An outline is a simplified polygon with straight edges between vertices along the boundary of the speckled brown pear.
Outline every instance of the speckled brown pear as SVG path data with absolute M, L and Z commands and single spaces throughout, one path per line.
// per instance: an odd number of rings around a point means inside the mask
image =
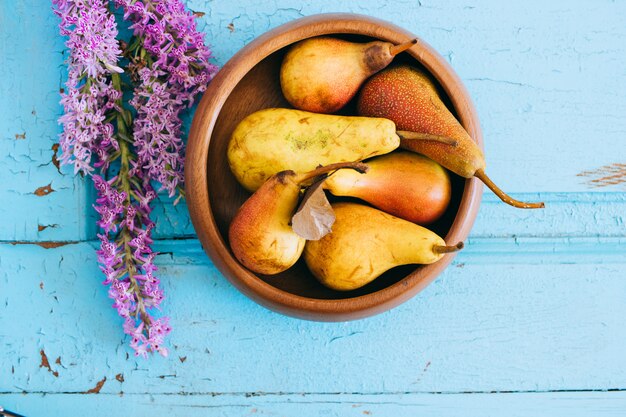
M 544 203 L 527 203 L 516 200 L 506 194 L 493 183 L 485 173 L 485 160 L 482 152 L 463 127 L 443 103 L 431 79 L 422 71 L 406 65 L 385 69 L 371 78 L 364 84 L 358 99 L 358 111 L 360 115 L 387 118 L 395 122 L 398 129 L 423 133 L 439 137 L 447 137 L 456 141 L 457 146 L 453 147 L 444 143 L 435 141 L 418 141 L 407 139 L 401 140 L 401 147 L 427 156 L 457 174 L 465 178 L 477 177 L 482 181 L 504 202 L 518 208 L 544 208 Z
M 349 168 L 364 171 L 368 168 L 362 163 L 350 162 L 334 164 L 319 168 L 303 174 L 298 174 L 289 170 L 280 172 L 269 178 L 239 209 L 230 225 L 229 232 L 229 240 L 231 248 L 236 258 L 246 267 L 252 271 L 262 274 L 277 274 L 287 269 L 297 262 L 303 250 L 305 243 L 305 239 L 296 234 L 290 226 L 290 221 L 297 205 L 301 187 L 308 181 L 328 172 L 343 168 Z
M 372 205 L 388 213 L 409 221 L 423 225 L 429 224 L 437 220 L 445 211 L 450 201 L 451 195 L 451 184 L 448 172 L 441 165 L 422 155 L 407 151 L 395 151 L 388 154 L 369 159 L 367 163 L 369 168 L 367 173 L 360 174 L 351 170 L 342 170 L 335 173 L 325 181 L 324 187 L 336 196 L 355 197 L 366 201 Z
M 415 39 L 400 45 L 379 41 L 364 43 L 355 43 L 331 37 L 322 36 L 303 40 L 294 45 L 285 55 L 280 72 L 280 80 L 283 93 L 288 102 L 298 109 L 319 113 L 332 113 L 342 108 L 354 97 L 362 83 L 370 76 L 388 66 L 396 55 L 416 44 Z
M 416 264 L 431 264 L 442 258 L 444 254 L 457 251 L 463 247 L 462 241 L 452 246 L 448 246 L 443 239 L 433 232 L 423 227 L 367 206 L 353 203 L 335 203 L 333 207 L 336 219 L 331 232 L 318 241 L 307 241 L 304 252 L 304 258 L 313 275 L 324 285 L 335 290 L 344 291 L 354 290 L 367 284 L 388 270 L 399 265 Z

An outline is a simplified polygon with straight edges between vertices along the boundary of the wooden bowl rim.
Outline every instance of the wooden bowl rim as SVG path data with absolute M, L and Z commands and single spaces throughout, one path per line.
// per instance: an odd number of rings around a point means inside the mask
M 432 282 L 452 261 L 454 254 L 447 255 L 436 263 L 418 268 L 396 283 L 375 292 L 357 297 L 341 299 L 324 299 L 310 298 L 293 294 L 270 285 L 239 264 L 233 256 L 218 229 L 211 209 L 210 198 L 210 184 L 207 175 L 208 154 L 212 132 L 221 109 L 233 89 L 251 69 L 269 55 L 299 40 L 320 35 L 343 34 L 361 35 L 395 43 L 400 43 L 416 37 L 419 42 L 407 52 L 422 64 L 436 79 L 449 97 L 462 124 L 482 149 L 483 141 L 478 116 L 467 91 L 459 78 L 445 60 L 433 48 L 413 34 L 389 22 L 363 15 L 343 13 L 329 13 L 309 16 L 292 21 L 263 34 L 238 51 L 223 67 L 209 85 L 200 102 L 193 119 L 187 148 L 185 174 L 187 202 L 192 222 L 203 247 L 215 265 L 237 289 L 260 304 L 277 312 L 304 319 L 323 321 L 342 321 L 366 317 L 386 311 L 408 300 Z M 482 195 L 482 185 L 476 178 L 466 180 L 458 211 L 450 230 L 444 239 L 448 242 L 465 241 L 476 218 Z

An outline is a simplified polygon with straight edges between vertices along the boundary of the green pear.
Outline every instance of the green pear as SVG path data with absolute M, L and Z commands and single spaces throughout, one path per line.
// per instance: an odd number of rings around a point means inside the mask
M 453 144 L 453 140 L 410 132 L 397 131 L 394 123 L 388 119 L 380 118 L 320 114 L 285 108 L 269 108 L 250 114 L 237 125 L 232 134 L 228 145 L 227 156 L 232 173 L 240 184 L 249 191 L 255 191 L 272 175 L 284 170 L 292 170 L 300 174 L 328 164 L 361 160 L 390 152 L 398 148 L 401 136 L 416 141 L 442 141 Z

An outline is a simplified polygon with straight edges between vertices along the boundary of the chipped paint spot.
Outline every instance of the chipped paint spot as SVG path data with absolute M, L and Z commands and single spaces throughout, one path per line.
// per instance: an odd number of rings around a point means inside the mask
M 57 358 L 55 361 L 55 363 L 59 365 L 60 366 L 62 366 L 61 359 L 62 358 L 58 357 Z
M 37 188 L 34 192 L 35 195 L 39 196 L 39 197 L 48 195 L 53 192 L 56 191 L 51 187 L 51 183 L 47 185 Z
M 626 163 L 613 163 L 615 164 L 606 165 L 594 170 L 580 172 L 577 176 L 587 178 L 586 184 L 592 188 L 597 188 L 616 185 L 626 184 Z
M 59 376 L 58 372 L 53 370 L 50 365 L 48 358 L 44 350 L 42 348 L 40 351 L 41 359 L 40 368 L 45 368 L 56 377 L 58 377 Z
M 42 280 L 39 285 L 39 287 L 42 291 L 44 288 L 44 284 Z
M 40 232 L 48 228 L 55 228 L 59 225 L 57 224 L 43 225 L 39 224 L 38 227 L 38 232 Z
M 185 362 L 187 358 L 186 356 L 181 356 L 183 357 L 179 357 L 180 362 L 183 363 Z
M 227 29 L 232 33 L 235 31 L 235 27 L 233 22 L 232 22 L 227 25 Z
M 25 132 L 20 134 L 16 133 L 15 135 L 15 139 L 18 140 L 25 140 L 26 138 L 26 134 Z
M 115 376 L 115 379 L 121 383 L 125 382 L 124 381 L 124 377 L 122 373 L 120 373 Z
M 205 16 L 205 13 L 204 12 L 200 12 L 194 11 L 193 13 L 193 17 L 194 16 L 198 18 L 201 18 Z
M 94 388 L 92 388 L 84 392 L 84 394 L 98 394 L 107 380 L 106 375 L 103 379 L 97 382 Z
M 54 143 L 51 148 L 52 152 L 53 150 L 53 154 L 51 160 L 51 161 L 56 168 L 60 175 L 61 173 L 62 175 L 60 168 L 60 162 L 58 158 L 59 145 L 58 143 Z
M 362 412 L 364 415 L 371 415 L 372 413 L 371 411 L 365 410 Z

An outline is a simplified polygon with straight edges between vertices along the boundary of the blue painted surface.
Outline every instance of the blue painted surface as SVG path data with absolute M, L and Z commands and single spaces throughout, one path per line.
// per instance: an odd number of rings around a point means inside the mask
M 484 129 L 489 174 L 517 198 L 547 201 L 545 211 L 513 210 L 486 193 L 467 247 L 437 281 L 412 300 L 391 311 L 366 320 L 336 324 L 303 322 L 267 311 L 237 292 L 216 270 L 197 243 L 184 203 L 174 207 L 165 197 L 156 209 L 160 273 L 168 297 L 162 308 L 172 318 L 171 357 L 137 360 L 130 353 L 95 262 L 90 184 L 54 167 L 52 146 L 58 135 L 59 91 L 65 75 L 63 41 L 57 34 L 56 17 L 38 1 L 0 2 L 0 177 L 0 405 L 31 416 L 67 416 L 82 408 L 97 417 L 126 412 L 143 417 L 165 412 L 173 416 L 266 414 L 292 416 L 306 415 L 561 416 L 620 416 L 626 414 L 626 323 L 626 181 L 598 188 L 588 181 L 626 160 L 626 3 L 606 1 L 403 1 L 263 2 L 187 1 L 190 9 L 205 13 L 200 21 L 220 65 L 253 38 L 272 28 L 300 16 L 333 11 L 363 13 L 389 20 L 416 33 L 446 57 L 462 78 L 475 101 Z M 47 250 L 36 244 L 45 241 L 77 242 Z M 54 191 L 41 197 L 33 192 L 49 184 Z M 99 394 L 81 395 L 103 382 Z M 44 351 L 51 369 L 41 366 Z

